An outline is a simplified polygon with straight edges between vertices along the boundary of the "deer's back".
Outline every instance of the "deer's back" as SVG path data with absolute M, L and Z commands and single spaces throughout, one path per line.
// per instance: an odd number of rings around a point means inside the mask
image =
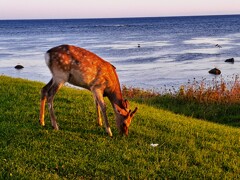
M 62 80 L 69 83 L 89 89 L 93 87 L 101 86 L 103 88 L 109 88 L 113 86 L 117 83 L 119 83 L 115 70 L 115 67 L 95 54 L 82 48 L 74 46 L 68 45 L 62 45 L 53 48 L 47 51 L 45 60 L 49 68 L 53 75 L 53 77 L 57 82 Z

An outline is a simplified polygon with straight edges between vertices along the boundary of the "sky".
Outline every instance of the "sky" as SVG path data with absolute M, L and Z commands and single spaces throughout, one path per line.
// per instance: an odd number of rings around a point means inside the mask
M 150 17 L 173 16 L 209 15 L 240 14 L 240 0 L 0 0 L 0 19 L 44 19 L 89 18 L 107 18 L 130 17 Z

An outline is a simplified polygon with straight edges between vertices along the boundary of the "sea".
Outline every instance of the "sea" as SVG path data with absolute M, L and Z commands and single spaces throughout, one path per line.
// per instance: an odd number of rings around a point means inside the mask
M 121 85 L 125 85 L 129 87 L 133 87 L 158 90 L 170 87 L 178 88 L 182 85 L 186 85 L 189 81 L 198 80 L 210 81 L 214 78 L 223 78 L 231 81 L 233 76 L 238 76 L 240 72 L 240 15 L 223 15 L 219 16 L 202 16 L 168 17 L 128 18 L 90 19 L 78 19 L 12 20 L 0 20 L 0 75 L 4 75 L 38 81 L 47 83 L 51 78 L 51 74 L 45 63 L 44 55 L 47 50 L 53 47 L 63 44 L 69 44 L 78 46 L 84 48 L 93 52 L 115 66 L 120 80 Z M 221 76 L 209 74 L 209 70 L 216 68 L 221 70 Z M 235 63 L 226 63 L 225 59 L 234 58 Z M 25 67 L 20 70 L 13 68 L 19 64 Z

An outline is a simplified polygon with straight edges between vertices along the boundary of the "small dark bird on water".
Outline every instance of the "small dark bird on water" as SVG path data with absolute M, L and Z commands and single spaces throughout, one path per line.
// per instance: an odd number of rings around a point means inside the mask
M 219 48 L 222 48 L 222 46 L 218 44 L 214 45 Z

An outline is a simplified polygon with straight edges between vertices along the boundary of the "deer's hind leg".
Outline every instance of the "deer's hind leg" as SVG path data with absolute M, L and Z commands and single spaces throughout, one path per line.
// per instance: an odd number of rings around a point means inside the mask
M 42 88 L 41 93 L 41 97 L 40 112 L 40 117 L 39 119 L 40 125 L 45 126 L 44 116 L 45 114 L 45 105 L 48 94 L 48 92 L 51 87 L 53 83 L 53 79 L 52 79 Z
M 52 127 L 56 130 L 60 129 L 59 128 L 57 122 L 56 123 L 56 118 L 54 112 L 53 103 L 54 97 L 55 95 L 62 86 L 65 83 L 63 82 L 61 83 L 53 83 L 49 90 L 48 89 L 48 93 L 46 94 L 48 94 L 47 99 L 50 115 Z
M 96 108 L 97 114 L 97 122 L 99 126 L 102 126 L 102 118 L 101 113 L 100 106 L 95 98 L 94 97 L 95 101 Z

